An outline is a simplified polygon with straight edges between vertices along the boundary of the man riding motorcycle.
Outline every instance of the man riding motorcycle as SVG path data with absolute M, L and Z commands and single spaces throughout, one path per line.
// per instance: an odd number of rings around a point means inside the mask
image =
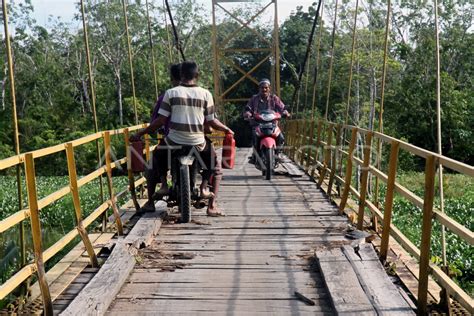
M 199 153 L 205 165 L 200 193 L 201 197 L 214 197 L 206 192 L 207 186 L 216 169 L 216 159 L 213 158 L 212 148 L 206 140 L 204 134 L 204 123 L 207 122 L 209 126 L 217 130 L 233 134 L 233 131 L 216 119 L 214 111 L 214 106 L 212 94 L 207 90 L 197 86 L 197 81 L 199 76 L 199 72 L 197 64 L 191 61 L 186 61 L 181 64 L 181 81 L 180 85 L 172 89 L 167 90 L 164 96 L 162 105 L 158 112 L 158 117 L 146 128 L 131 136 L 131 141 L 138 141 L 144 134 L 153 132 L 165 124 L 169 118 L 170 123 L 168 135 L 164 139 L 165 144 L 158 149 L 156 160 L 160 170 L 158 174 L 163 175 L 167 173 L 169 161 L 168 156 L 168 151 L 170 147 L 182 146 L 193 146 Z M 209 205 L 207 213 L 210 217 L 220 215 L 215 202 Z
M 288 117 L 290 116 L 289 112 L 285 109 L 285 105 L 278 96 L 271 93 L 271 84 L 269 79 L 262 79 L 259 83 L 259 93 L 251 97 L 246 106 L 243 115 L 244 119 L 248 120 L 254 117 L 255 113 L 259 113 L 263 111 L 270 110 L 280 113 L 282 117 Z M 255 124 L 252 124 L 252 144 L 254 148 L 254 152 L 260 155 L 260 149 L 257 143 L 258 140 L 255 129 Z M 277 148 L 277 157 L 281 151 L 282 147 L 284 143 L 284 136 L 281 132 L 276 139 Z M 253 164 L 255 160 L 254 154 L 250 159 Z

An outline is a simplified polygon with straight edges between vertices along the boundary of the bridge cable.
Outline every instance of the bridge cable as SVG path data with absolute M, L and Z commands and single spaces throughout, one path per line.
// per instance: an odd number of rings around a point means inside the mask
M 6 50 L 8 62 L 8 73 L 10 82 L 10 86 L 12 106 L 12 112 L 14 136 L 14 146 L 16 155 L 20 155 L 20 149 L 18 121 L 17 113 L 16 96 L 15 81 L 13 65 L 12 50 L 8 25 L 8 10 L 6 0 L 2 0 L 2 4 L 4 28 Z M 20 233 L 20 261 L 22 269 L 26 264 L 26 250 L 24 221 L 21 221 L 19 229 Z M 21 164 L 16 164 L 16 171 L 17 192 L 18 200 L 18 210 L 23 209 L 23 204 L 21 180 Z M 22 292 L 25 290 L 22 287 Z
M 319 72 L 320 63 L 321 41 L 323 30 L 323 21 L 324 1 L 322 1 L 322 5 L 320 14 L 319 33 L 317 44 L 317 49 L 316 47 L 317 54 L 315 64 L 313 82 L 312 100 L 311 121 L 315 120 L 314 119 L 314 116 L 316 104 L 316 98 L 317 80 Z
M 182 49 L 181 43 L 180 43 L 178 34 L 175 26 L 173 18 L 168 1 L 169 0 L 165 0 L 166 8 L 168 12 L 173 31 L 174 34 L 176 47 L 180 53 L 182 60 L 182 61 L 186 61 L 186 59 L 184 53 Z
M 166 32 L 167 38 L 168 58 L 168 61 L 170 65 L 173 64 L 172 49 L 171 41 L 170 36 L 169 28 L 168 23 L 167 12 L 166 7 L 165 0 L 163 0 L 163 12 L 165 23 Z
M 84 43 L 86 52 L 86 59 L 88 70 L 89 83 L 90 97 L 90 103 L 92 107 L 94 125 L 94 129 L 95 133 L 98 133 L 98 121 L 96 107 L 96 98 L 92 66 L 90 55 L 90 50 L 88 38 L 88 31 L 84 1 L 85 0 L 80 0 L 82 18 Z M 96 150 L 98 163 L 101 168 L 102 166 L 102 159 L 99 140 L 98 138 L 95 142 L 96 146 Z M 99 192 L 101 203 L 105 202 L 104 201 L 104 197 L 103 178 L 101 174 L 99 180 L 100 194 Z M 105 230 L 106 226 L 106 217 L 104 216 L 102 224 L 102 229 Z
M 356 39 L 357 22 L 358 14 L 359 0 L 356 0 L 355 10 L 354 14 L 353 31 L 352 36 L 352 40 L 351 57 L 349 71 L 349 80 L 347 97 L 347 101 L 346 105 L 345 114 L 344 124 L 348 126 L 349 120 L 349 112 L 351 96 L 353 73 L 354 61 L 355 57 Z
M 156 64 L 155 60 L 153 43 L 152 36 L 151 24 L 149 12 L 149 4 L 148 0 L 146 0 L 145 6 L 146 5 L 147 25 L 149 41 L 151 59 L 152 61 L 152 66 L 153 76 L 155 91 L 156 100 L 158 100 L 159 95 L 158 90 L 158 86 L 156 72 Z
M 136 126 L 140 123 L 138 122 L 137 103 L 135 89 L 135 85 L 133 67 L 132 51 L 131 47 L 131 43 L 128 24 L 126 0 L 122 0 L 123 14 L 124 14 L 125 24 L 127 42 L 128 52 L 130 71 L 132 92 L 133 102 L 135 121 Z
M 351 97 L 351 93 L 353 76 L 353 71 L 355 55 L 356 47 L 357 23 L 359 3 L 359 0 L 356 0 L 354 15 L 353 24 L 352 38 L 351 55 L 349 70 L 349 81 L 348 86 L 347 99 L 345 111 L 344 125 L 347 126 L 349 122 L 349 113 Z M 338 152 L 338 157 L 339 163 L 338 168 L 340 176 L 342 176 L 342 167 L 343 161 L 342 152 Z M 342 133 L 342 146 L 346 145 L 346 136 L 349 129 L 343 128 Z
M 327 89 L 326 107 L 324 117 L 326 121 L 328 118 L 329 101 L 330 97 L 332 79 L 333 69 L 334 58 L 335 44 L 335 36 L 337 24 L 338 2 L 338 0 L 336 0 L 335 7 L 333 26 L 331 44 L 331 52 L 329 69 L 329 73 Z
M 381 94 L 379 116 L 379 121 L 378 132 L 383 134 L 383 117 L 385 94 L 386 78 L 388 62 L 388 51 L 390 30 L 391 8 L 391 0 L 387 1 L 386 27 L 385 32 L 384 53 L 382 73 Z M 377 167 L 380 171 L 381 167 L 381 158 L 382 152 L 381 139 L 377 137 L 377 153 L 376 157 Z M 378 177 L 375 177 L 375 182 L 374 203 L 378 208 L 379 204 L 379 181 Z M 375 219 L 375 216 L 372 218 Z
M 434 0 L 435 27 L 436 49 L 436 99 L 437 107 L 437 140 L 438 154 L 442 155 L 442 139 L 441 132 L 442 134 L 441 123 L 441 80 L 440 51 L 439 28 L 438 0 Z M 441 163 L 439 163 L 439 169 L 438 167 L 439 177 L 439 184 L 440 206 L 440 211 L 444 213 L 444 201 L 443 178 L 443 167 Z M 445 226 L 441 223 L 442 247 L 442 260 L 446 270 L 447 269 L 446 246 L 446 239 Z
M 295 104 L 296 98 L 300 89 L 302 78 L 310 52 L 315 30 L 318 20 L 320 10 L 321 6 L 323 0 L 319 0 L 318 5 L 313 22 L 311 31 L 307 47 L 303 61 L 303 64 L 300 70 L 298 77 L 297 85 L 295 91 L 294 91 L 291 104 Z M 297 107 L 299 103 L 300 102 L 297 102 Z

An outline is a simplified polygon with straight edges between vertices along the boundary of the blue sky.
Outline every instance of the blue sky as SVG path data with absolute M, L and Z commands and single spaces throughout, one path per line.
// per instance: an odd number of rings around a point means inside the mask
M 66 22 L 71 21 L 75 13 L 78 13 L 75 4 L 77 0 L 31 0 L 35 8 L 35 18 L 39 24 L 43 25 L 47 24 L 49 15 L 60 16 L 62 20 Z M 305 9 L 316 0 L 278 0 L 278 8 L 279 20 L 282 21 L 288 16 L 292 10 L 296 10 L 296 7 L 302 5 Z M 197 2 L 201 3 L 208 7 L 210 13 L 211 0 L 197 0 Z M 13 2 L 17 2 L 20 0 L 9 0 Z M 178 0 L 171 0 L 176 1 Z

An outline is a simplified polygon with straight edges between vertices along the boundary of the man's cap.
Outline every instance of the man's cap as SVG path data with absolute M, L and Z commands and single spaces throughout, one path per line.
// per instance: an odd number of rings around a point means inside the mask
M 259 82 L 259 86 L 261 86 L 265 84 L 271 85 L 271 83 L 269 79 L 263 78 L 265 79 L 263 79 Z

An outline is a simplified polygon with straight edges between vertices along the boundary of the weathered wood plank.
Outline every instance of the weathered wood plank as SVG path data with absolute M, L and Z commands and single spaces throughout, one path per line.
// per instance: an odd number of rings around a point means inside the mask
M 202 315 L 244 314 L 249 314 L 262 313 L 274 315 L 289 315 L 299 314 L 314 315 L 318 312 L 322 312 L 329 313 L 331 309 L 324 300 L 318 301 L 316 306 L 308 306 L 295 298 L 290 300 L 273 300 L 269 301 L 265 300 L 195 300 L 189 301 L 179 300 L 157 300 L 141 300 L 138 294 L 136 299 L 120 299 L 116 300 L 109 311 L 110 315 L 130 315 L 131 312 L 136 313 L 155 313 L 158 311 L 164 315 L 168 314 L 195 315 L 199 313 Z
M 295 177 L 303 177 L 304 173 L 297 165 L 291 162 L 285 162 L 281 164 L 284 169 L 286 169 L 286 170 L 290 176 Z
M 135 259 L 129 251 L 129 246 L 123 243 L 117 243 L 111 255 L 94 278 L 60 315 L 74 315 L 91 314 L 100 315 L 104 314 L 110 304 L 132 270 L 135 263 Z
M 80 242 L 59 262 L 46 274 L 52 300 L 54 301 L 74 279 L 90 262 L 85 251 L 85 246 Z M 114 233 L 104 233 L 102 234 L 90 234 L 90 239 L 94 246 L 96 254 L 100 251 L 101 246 L 113 237 Z M 31 300 L 33 301 L 40 296 L 40 292 L 39 285 L 36 283 L 31 286 Z
M 204 291 L 195 288 L 191 289 L 186 287 L 168 288 L 161 288 L 147 284 L 143 284 L 139 286 L 125 286 L 117 296 L 117 299 L 130 299 L 136 297 L 137 293 L 140 293 L 140 299 L 175 299 L 198 300 L 260 300 L 290 300 L 294 298 L 294 292 L 296 288 L 285 289 L 284 287 L 279 289 L 279 291 L 274 291 L 270 288 L 266 288 L 258 290 L 247 290 L 239 288 L 218 288 L 216 289 L 208 288 Z M 314 288 L 310 293 L 310 289 L 306 289 L 305 296 L 312 300 L 327 299 L 327 294 L 317 293 Z
M 390 280 L 386 274 L 371 244 L 360 244 L 358 254 L 354 252 L 354 248 L 347 246 L 343 246 L 343 252 L 350 261 L 358 277 L 365 285 L 364 289 L 374 305 L 374 307 L 379 315 L 414 315 L 413 311 L 409 305 L 400 294 L 398 290 Z
M 346 218 L 340 217 L 342 218 L 334 217 L 335 214 L 331 212 L 325 212 L 321 214 L 318 212 L 311 211 L 306 214 L 299 213 L 287 214 L 274 214 L 270 215 L 267 213 L 262 213 L 242 214 L 238 214 L 226 213 L 225 222 L 229 222 L 238 221 L 247 223 L 253 221 L 277 220 L 286 221 L 312 220 L 316 221 L 333 222 L 343 222 L 348 223 Z M 193 218 L 201 221 L 215 223 L 224 220 L 221 218 L 217 219 L 210 218 L 203 212 L 193 212 Z
M 161 216 L 157 213 L 159 212 L 165 214 L 166 205 L 163 201 L 159 201 L 157 209 L 162 209 L 157 211 L 154 213 L 147 213 L 142 216 L 139 221 L 134 227 L 130 233 L 125 237 L 125 242 L 133 245 L 137 249 L 139 249 L 150 245 L 154 237 L 158 232 L 161 226 L 162 222 Z
M 88 314 L 103 315 L 127 279 L 135 264 L 136 260 L 134 256 L 137 252 L 137 249 L 144 243 L 146 245 L 151 242 L 153 236 L 155 236 L 161 224 L 161 217 L 159 211 L 154 213 L 149 213 L 140 219 L 126 238 L 117 242 L 110 256 L 100 270 L 94 277 L 61 314 L 62 315 L 75 315 Z
M 218 228 L 211 230 L 211 232 L 199 229 L 199 230 L 190 231 L 186 230 L 181 231 L 179 230 L 168 230 L 160 234 L 165 235 L 209 235 L 230 236 L 241 235 L 244 231 L 246 236 L 258 236 L 267 235 L 276 236 L 280 235 L 284 230 L 287 235 L 295 235 L 326 236 L 330 235 L 333 236 L 337 236 L 337 240 L 343 239 L 343 232 L 334 229 L 334 231 L 328 232 L 324 229 L 319 231 L 311 228 L 307 229 L 294 229 L 288 228 L 279 230 L 270 228 L 268 229 L 250 229 L 242 228 L 238 229 L 224 228 Z
M 316 273 L 311 273 L 304 271 L 291 271 L 290 269 L 287 273 L 279 272 L 281 273 L 271 272 L 263 273 L 257 270 L 253 271 L 228 271 L 222 270 L 218 273 L 213 269 L 202 269 L 198 271 L 184 269 L 171 272 L 164 272 L 159 269 L 146 269 L 141 272 L 135 271 L 130 277 L 128 281 L 131 283 L 143 283 L 147 282 L 152 283 L 214 283 L 225 283 L 229 286 L 235 286 L 244 283 L 266 283 L 281 284 L 281 286 L 299 283 L 305 284 L 306 282 L 317 281 L 318 277 Z M 314 280 L 312 277 L 314 274 Z
M 316 255 L 318 259 L 318 263 L 326 285 L 328 289 L 332 304 L 333 304 L 337 314 L 345 314 L 349 313 L 365 315 L 377 315 L 376 312 L 361 286 L 357 277 L 350 263 L 339 248 L 329 250 L 316 251 Z
M 347 220 L 333 215 L 315 217 L 315 215 L 305 216 L 266 216 L 268 217 L 260 216 L 226 216 L 225 220 L 210 217 L 202 215 L 197 215 L 197 221 L 193 221 L 190 223 L 181 223 L 178 225 L 164 221 L 163 227 L 167 229 L 197 229 L 196 224 L 205 226 L 209 225 L 213 227 L 233 225 L 237 227 L 244 227 L 247 225 L 273 224 L 290 225 L 302 225 L 306 223 L 310 225 L 319 225 L 323 226 L 340 225 L 348 225 Z

